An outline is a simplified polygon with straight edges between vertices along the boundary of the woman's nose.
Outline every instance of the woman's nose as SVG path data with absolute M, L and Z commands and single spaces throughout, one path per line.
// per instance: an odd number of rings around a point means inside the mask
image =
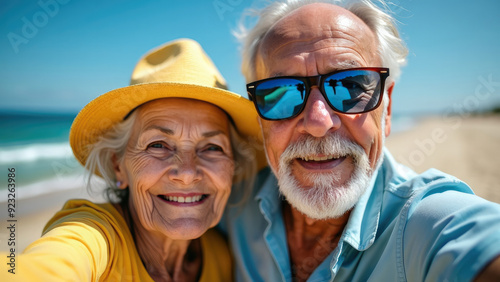
M 201 179 L 201 172 L 199 169 L 197 162 L 196 154 L 194 153 L 181 152 L 175 155 L 176 161 L 173 168 L 169 170 L 169 178 L 173 181 L 181 182 L 183 184 L 188 185 L 196 182 Z

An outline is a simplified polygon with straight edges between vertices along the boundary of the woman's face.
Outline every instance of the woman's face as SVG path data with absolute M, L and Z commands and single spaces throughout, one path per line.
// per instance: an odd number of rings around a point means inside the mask
M 220 219 L 230 193 L 234 168 L 233 154 L 230 140 L 228 116 L 222 110 L 212 104 L 196 100 L 176 98 L 166 98 L 147 103 L 137 108 L 137 118 L 125 153 L 121 161 L 114 163 L 117 180 L 123 183 L 121 187 L 130 187 L 129 208 L 135 224 L 141 224 L 143 228 L 151 232 L 159 232 L 172 239 L 193 239 L 202 235 L 207 229 L 216 225 Z

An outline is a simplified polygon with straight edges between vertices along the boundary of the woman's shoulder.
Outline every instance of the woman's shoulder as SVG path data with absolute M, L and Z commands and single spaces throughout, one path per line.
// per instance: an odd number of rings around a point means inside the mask
M 99 227 L 99 229 L 109 229 L 120 230 L 127 229 L 127 225 L 123 217 L 113 204 L 109 203 L 96 203 L 82 199 L 73 199 L 66 202 L 60 211 L 57 212 L 48 222 L 45 226 L 43 233 L 46 233 L 57 226 L 80 223 L 81 224 L 88 224 Z
M 84 199 L 71 199 L 66 202 L 61 210 L 61 211 L 66 210 L 72 210 L 83 209 L 91 211 L 94 210 L 97 212 L 112 212 L 116 211 L 116 209 L 113 204 L 109 203 L 110 202 L 100 203 L 95 203 L 91 201 Z
M 204 234 L 201 237 L 203 252 L 204 263 L 202 276 L 199 281 L 231 281 L 233 270 L 232 259 L 227 240 L 217 229 L 211 228 Z

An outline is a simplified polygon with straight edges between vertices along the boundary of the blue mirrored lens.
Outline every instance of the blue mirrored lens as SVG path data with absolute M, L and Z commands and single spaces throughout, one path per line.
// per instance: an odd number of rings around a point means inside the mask
M 288 118 L 299 112 L 303 104 L 306 93 L 306 88 L 304 83 L 300 80 L 285 78 L 278 78 L 266 81 L 256 86 L 255 93 L 256 104 L 261 115 L 269 119 L 279 119 Z
M 367 70 L 349 70 L 333 74 L 325 78 L 323 88 L 331 106 L 340 112 L 347 113 L 357 113 L 371 110 L 377 105 L 380 97 L 381 80 L 378 72 Z

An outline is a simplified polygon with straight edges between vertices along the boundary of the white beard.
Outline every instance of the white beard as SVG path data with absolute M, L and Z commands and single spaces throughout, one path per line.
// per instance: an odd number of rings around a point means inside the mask
M 305 136 L 301 138 L 295 143 L 289 146 L 280 157 L 278 173 L 277 177 L 280 191 L 286 198 L 289 203 L 296 209 L 307 216 L 314 219 L 326 219 L 339 217 L 354 207 L 369 185 L 371 173 L 368 157 L 361 146 L 336 134 L 333 134 L 320 139 L 310 136 Z M 340 179 L 339 173 L 332 173 L 328 174 L 322 173 L 311 174 L 306 176 L 306 180 L 313 183 L 312 187 L 306 188 L 301 187 L 293 175 L 291 165 L 292 161 L 297 158 L 308 156 L 315 154 L 331 154 L 343 156 L 351 156 L 354 162 L 354 170 L 351 178 L 341 185 L 334 186 Z
M 355 206 L 368 187 L 373 171 L 378 170 L 384 159 L 383 150 L 379 155 L 374 170 L 370 168 L 368 156 L 361 146 L 335 133 L 327 137 L 321 139 L 310 136 L 299 138 L 295 144 L 289 145 L 280 157 L 278 171 L 272 169 L 278 180 L 279 189 L 281 193 L 293 207 L 310 218 L 315 219 L 324 219 L 340 217 Z M 298 181 L 294 178 L 290 164 L 296 158 L 307 156 L 313 154 L 327 154 L 351 156 L 354 162 L 354 171 L 350 178 L 342 185 L 334 187 L 332 183 L 340 181 L 340 175 L 335 173 L 329 174 L 320 173 L 307 175 L 305 179 L 313 183 L 313 187 L 307 189 L 299 186 Z M 384 109 L 381 121 L 382 147 L 385 143 L 385 137 L 386 117 L 388 112 L 387 105 L 389 98 L 385 93 L 382 105 Z M 269 157 L 265 154 L 269 164 Z

